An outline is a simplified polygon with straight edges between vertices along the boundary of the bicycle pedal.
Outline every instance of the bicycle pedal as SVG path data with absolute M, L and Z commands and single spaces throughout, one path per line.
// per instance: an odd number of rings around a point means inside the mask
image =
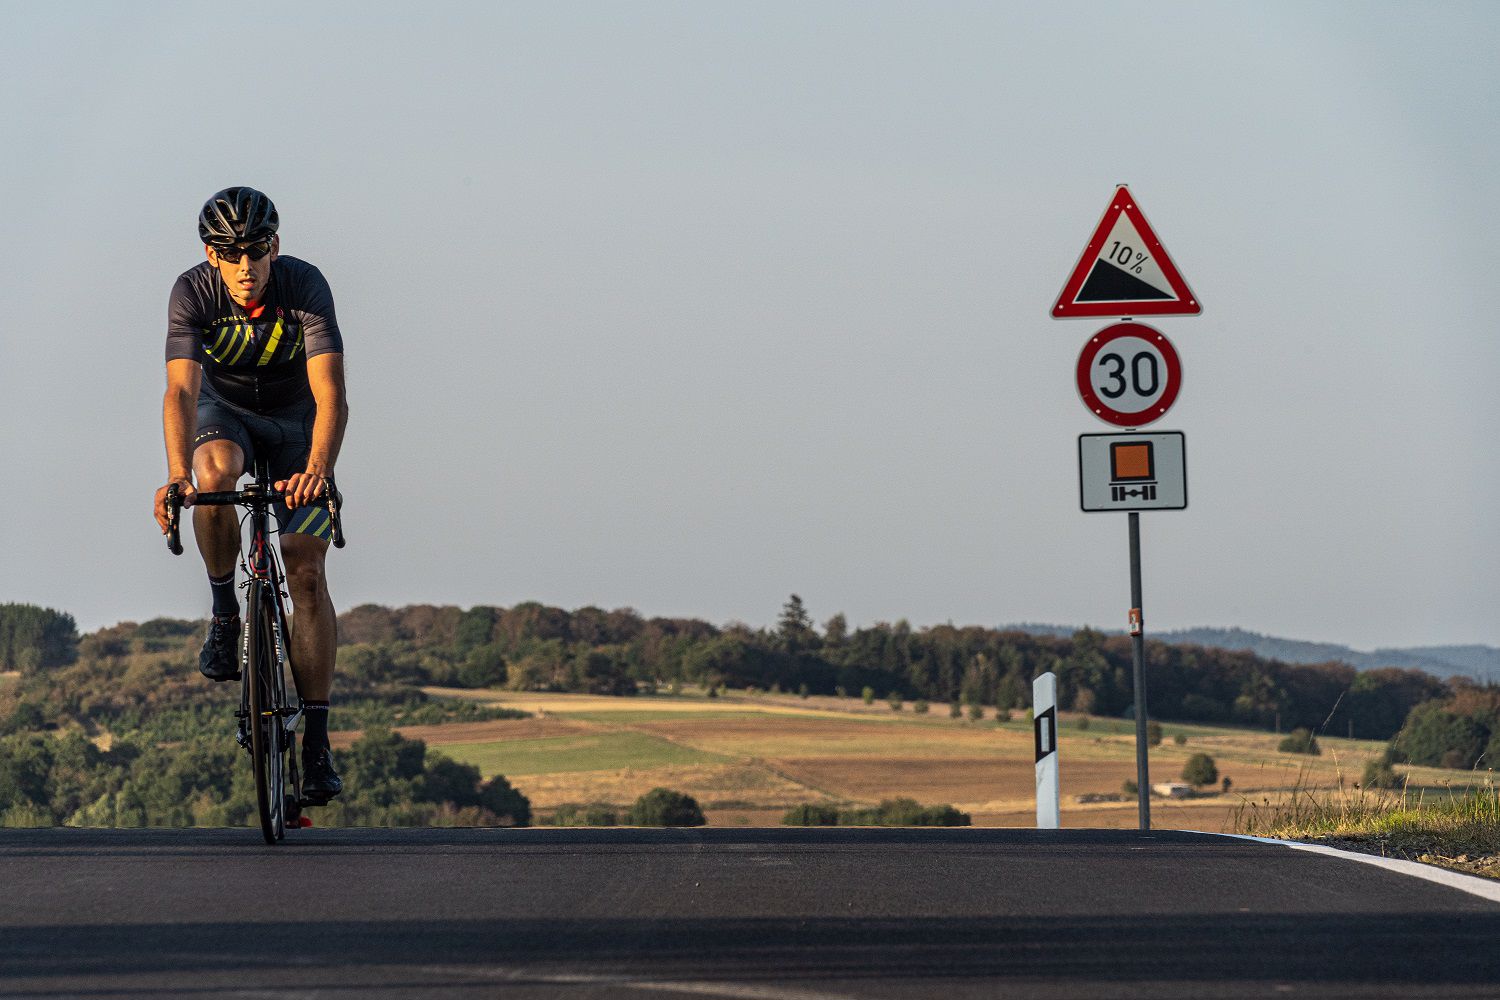
M 299 805 L 306 807 L 322 807 L 328 805 L 334 796 L 314 796 L 304 793 L 303 797 L 299 801 Z

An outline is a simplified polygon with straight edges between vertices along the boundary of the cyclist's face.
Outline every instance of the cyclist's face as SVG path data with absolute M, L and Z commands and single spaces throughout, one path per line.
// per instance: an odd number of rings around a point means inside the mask
M 272 263 L 279 251 L 279 237 L 272 237 L 272 251 L 258 260 L 252 260 L 250 253 L 241 253 L 239 262 L 231 263 L 220 258 L 211 247 L 204 247 L 209 260 L 217 269 L 233 300 L 240 305 L 259 300 L 269 281 Z

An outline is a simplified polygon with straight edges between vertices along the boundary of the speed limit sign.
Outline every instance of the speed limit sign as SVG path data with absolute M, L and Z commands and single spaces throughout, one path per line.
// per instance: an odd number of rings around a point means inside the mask
M 1179 357 L 1168 339 L 1154 328 L 1136 322 L 1120 322 L 1102 329 L 1086 343 L 1078 359 L 1076 374 L 1078 391 L 1087 408 L 1102 420 L 1117 426 L 1135 428 L 1148 424 L 1162 416 L 1173 404 L 1181 388 L 1182 375 Z

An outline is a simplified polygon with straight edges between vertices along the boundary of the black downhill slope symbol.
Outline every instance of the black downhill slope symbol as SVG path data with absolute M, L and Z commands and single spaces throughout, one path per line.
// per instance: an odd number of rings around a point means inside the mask
M 1087 279 L 1076 297 L 1076 302 L 1129 302 L 1151 300 L 1173 299 L 1174 295 L 1162 291 L 1103 260 L 1096 260 Z

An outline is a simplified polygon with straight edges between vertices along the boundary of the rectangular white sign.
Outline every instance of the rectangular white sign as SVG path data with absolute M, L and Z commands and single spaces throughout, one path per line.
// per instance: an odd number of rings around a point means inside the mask
M 1149 433 L 1083 434 L 1078 438 L 1081 507 L 1085 512 L 1106 511 L 1176 510 L 1187 507 L 1185 436 L 1182 432 L 1155 432 Z

